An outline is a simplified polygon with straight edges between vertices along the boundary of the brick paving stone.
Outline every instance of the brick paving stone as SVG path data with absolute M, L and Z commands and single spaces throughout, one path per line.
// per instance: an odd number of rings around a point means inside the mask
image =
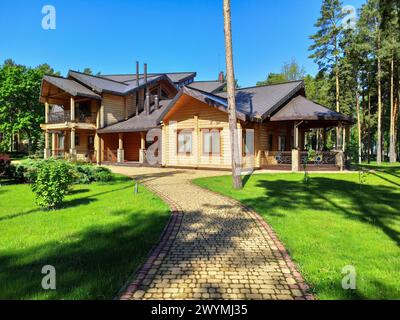
M 127 167 L 110 167 L 113 171 L 134 177 L 166 201 L 170 206 L 173 213 L 169 223 L 165 230 L 157 247 L 151 252 L 148 260 L 137 273 L 133 282 L 128 284 L 120 296 L 121 299 L 252 299 L 290 300 L 297 299 L 313 299 L 308 287 L 271 227 L 255 212 L 232 199 L 204 190 L 189 182 L 195 178 L 218 175 L 226 175 L 227 172 L 194 170 Z

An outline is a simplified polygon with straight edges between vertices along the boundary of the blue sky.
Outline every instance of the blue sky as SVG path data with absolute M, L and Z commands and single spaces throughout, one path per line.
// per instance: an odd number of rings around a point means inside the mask
M 135 73 L 135 60 L 148 63 L 150 72 L 198 71 L 197 80 L 217 79 L 218 71 L 225 69 L 222 0 L 154 0 L 150 1 L 122 0 L 106 1 L 72 0 L 68 1 L 50 0 L 43 1 L 29 0 L 0 1 L 0 61 L 10 57 L 18 63 L 34 66 L 46 62 L 64 74 L 70 69 L 79 70 L 89 67 L 95 72 L 100 71 L 104 74 L 117 73 Z M 315 74 L 317 67 L 308 57 L 309 36 L 315 32 L 314 24 L 319 15 L 321 0 L 246 0 L 231 0 L 232 6 L 234 57 L 236 76 L 241 86 L 252 86 L 258 81 L 264 79 L 269 72 L 279 72 L 282 64 L 294 58 L 305 67 L 308 73 Z M 45 30 L 41 28 L 42 7 L 48 4 L 55 6 L 57 14 L 57 30 Z M 359 8 L 365 0 L 348 0 L 343 3 Z

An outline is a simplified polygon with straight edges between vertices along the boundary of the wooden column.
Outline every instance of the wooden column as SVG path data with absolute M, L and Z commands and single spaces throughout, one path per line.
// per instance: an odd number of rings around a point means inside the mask
M 70 138 L 70 159 L 74 161 L 75 159 L 76 161 L 76 153 L 75 136 L 75 128 L 73 128 L 71 129 Z
M 300 157 L 299 138 L 299 124 L 300 123 L 296 122 L 294 124 L 294 145 L 292 151 L 292 172 L 296 172 L 300 171 Z
M 44 159 L 48 159 L 51 155 L 50 144 L 50 135 L 48 130 L 46 130 L 45 133 L 45 144 L 44 155 Z
M 299 148 L 299 131 L 298 124 L 299 126 L 298 122 L 295 122 L 294 127 L 294 144 L 293 149 L 294 149 L 298 150 Z
M 96 162 L 99 166 L 101 163 L 101 138 L 99 134 L 96 134 L 95 139 L 96 156 Z
M 145 132 L 140 132 L 141 142 L 141 149 L 139 151 L 139 161 L 140 163 L 144 163 L 145 161 Z
M 100 107 L 99 114 L 99 122 L 100 128 L 103 128 L 105 126 L 104 111 L 104 106 L 103 103 Z
M 46 100 L 45 105 L 45 123 L 47 124 L 49 120 L 49 108 L 50 110 L 49 105 L 49 104 Z
M 72 97 L 71 96 L 70 103 L 70 117 L 72 122 L 76 121 L 75 120 L 75 99 Z
M 57 133 L 52 133 L 52 156 L 54 157 L 56 156 L 57 142 Z
M 124 154 L 123 137 L 123 133 L 119 133 L 118 136 L 119 142 L 119 146 L 117 152 L 117 162 L 119 163 L 123 163 L 124 161 Z

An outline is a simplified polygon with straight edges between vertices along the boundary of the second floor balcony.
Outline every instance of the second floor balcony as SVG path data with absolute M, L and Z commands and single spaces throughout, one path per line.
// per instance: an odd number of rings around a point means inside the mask
M 57 124 L 69 122 L 82 123 L 92 124 L 96 124 L 97 113 L 95 112 L 83 112 L 77 111 L 75 115 L 75 120 L 71 120 L 71 112 L 68 110 L 64 111 L 56 112 L 50 112 L 48 118 L 48 124 Z

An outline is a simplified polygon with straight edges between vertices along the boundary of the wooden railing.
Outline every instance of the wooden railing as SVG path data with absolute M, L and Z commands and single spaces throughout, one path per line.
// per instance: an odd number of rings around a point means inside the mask
M 336 159 L 337 151 L 319 151 L 310 159 L 308 159 L 308 152 L 301 152 L 300 154 L 301 164 L 305 164 L 306 162 L 310 165 L 315 165 L 319 166 L 326 165 L 336 165 Z M 288 165 L 292 164 L 292 151 L 279 151 L 281 152 L 276 152 L 275 157 L 276 163 L 279 165 Z
M 59 112 L 55 112 L 49 113 L 48 122 L 50 124 L 58 124 L 60 123 L 71 122 L 71 114 L 69 110 L 67 111 Z M 83 113 L 78 111 L 75 116 L 75 121 L 73 122 L 80 123 L 84 123 L 95 124 L 96 122 L 97 114 L 96 112 L 88 113 Z

